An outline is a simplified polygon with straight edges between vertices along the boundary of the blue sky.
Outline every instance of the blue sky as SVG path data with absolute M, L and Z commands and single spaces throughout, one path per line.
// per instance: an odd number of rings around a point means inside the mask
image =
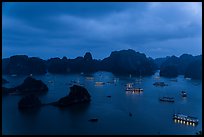
M 179 56 L 184 53 L 195 55 L 200 55 L 202 52 L 202 3 L 194 2 L 175 2 L 126 2 L 91 2 L 58 2 L 50 3 L 52 2 L 15 2 L 9 2 L 2 5 L 2 58 L 13 56 L 11 55 L 24 54 L 30 56 L 36 56 L 45 59 L 52 57 L 61 57 L 66 56 L 69 58 L 75 58 L 78 56 L 82 56 L 88 51 L 92 53 L 93 58 L 102 59 L 110 55 L 111 51 L 126 49 L 133 49 L 154 58 L 174 55 Z

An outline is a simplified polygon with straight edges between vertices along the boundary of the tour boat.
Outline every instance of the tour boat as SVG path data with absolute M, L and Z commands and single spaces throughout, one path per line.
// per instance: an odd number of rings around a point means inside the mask
M 143 92 L 143 89 L 141 88 L 137 88 L 133 87 L 133 83 L 130 83 L 126 84 L 126 91 L 129 91 L 133 93 L 139 93 Z
M 95 86 L 101 86 L 105 84 L 104 82 L 95 82 Z
M 198 124 L 199 120 L 195 117 L 185 115 L 181 113 L 178 113 L 173 115 L 174 122 L 184 124 L 190 125 L 194 126 Z
M 172 97 L 162 97 L 158 99 L 161 101 L 166 102 L 174 102 L 174 98 Z
M 156 82 L 152 85 L 159 86 L 168 86 L 168 84 L 166 84 L 163 82 Z

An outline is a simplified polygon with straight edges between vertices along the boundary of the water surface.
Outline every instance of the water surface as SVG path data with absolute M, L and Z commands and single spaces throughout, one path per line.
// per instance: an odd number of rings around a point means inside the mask
M 178 82 L 171 81 L 171 79 L 162 77 L 159 79 L 154 78 L 157 74 L 151 76 L 142 78 L 142 82 L 137 84 L 136 86 L 143 88 L 144 92 L 141 94 L 131 94 L 126 92 L 124 85 L 130 82 L 136 82 L 137 77 L 114 76 L 112 73 L 106 72 L 99 72 L 89 75 L 95 79 L 91 80 L 87 80 L 85 75 L 79 74 L 60 75 L 52 74 L 33 76 L 34 78 L 42 80 L 48 86 L 49 90 L 47 94 L 39 97 L 43 104 L 55 101 L 69 93 L 69 83 L 73 80 L 81 83 L 89 92 L 91 96 L 91 100 L 90 104 L 73 106 L 68 108 L 62 109 L 51 106 L 45 106 L 35 110 L 31 110 L 24 112 L 19 111 L 17 105 L 22 96 L 2 96 L 2 130 L 3 134 L 82 134 L 194 134 L 202 129 L 202 81 L 196 80 L 187 80 L 182 76 L 177 77 Z M 177 112 L 181 112 L 185 114 L 194 116 L 199 119 L 199 124 L 196 126 L 189 126 L 182 124 L 175 123 L 172 119 L 172 115 Z M 11 82 L 4 85 L 6 87 L 13 87 L 22 83 L 26 76 L 18 76 L 14 77 L 6 75 L 2 77 Z M 175 98 L 175 103 L 159 102 L 158 98 L 162 96 L 170 96 Z M 163 81 L 169 85 L 165 87 L 156 87 L 152 84 L 157 81 Z M 188 95 L 186 99 L 182 98 L 180 95 L 181 90 L 186 90 Z M 87 121 L 94 116 L 100 120 L 95 123 Z M 100 81 L 105 82 L 105 85 L 101 86 L 95 86 L 95 82 Z M 111 84 L 106 82 L 113 82 L 115 78 L 115 83 Z M 130 111 L 132 113 L 132 117 L 128 116 Z M 106 97 L 111 94 L 111 98 Z

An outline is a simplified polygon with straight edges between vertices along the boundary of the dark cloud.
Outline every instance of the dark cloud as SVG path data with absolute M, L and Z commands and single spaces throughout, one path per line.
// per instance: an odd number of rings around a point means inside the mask
M 37 3 L 30 2 L 28 3 L 10 3 L 3 3 L 3 10 L 2 21 L 3 31 L 2 35 L 3 41 L 3 57 L 7 57 L 16 54 L 24 54 L 46 58 L 57 56 L 66 56 L 73 58 L 80 55 L 81 57 L 87 51 L 91 51 L 95 58 L 103 58 L 109 55 L 111 51 L 131 48 L 138 51 L 146 53 L 150 56 L 156 57 L 170 55 L 179 55 L 183 53 L 197 54 L 201 54 L 202 41 L 201 37 L 202 33 L 202 8 L 201 3 L 157 3 L 142 2 L 126 3 L 95 3 L 97 2 L 89 3 L 78 2 L 76 3 L 71 2 Z

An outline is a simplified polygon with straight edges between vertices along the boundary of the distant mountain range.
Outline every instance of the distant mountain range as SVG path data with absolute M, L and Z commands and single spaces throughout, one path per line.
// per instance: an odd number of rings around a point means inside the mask
M 29 57 L 25 55 L 17 55 L 2 59 L 2 73 L 10 75 L 15 74 L 19 75 L 40 74 L 44 74 L 48 72 L 56 74 L 75 73 L 92 73 L 98 71 L 108 71 L 114 74 L 127 75 L 131 74 L 137 76 L 149 76 L 154 74 L 157 69 L 160 69 L 160 76 L 169 77 L 176 77 L 179 75 L 183 75 L 190 78 L 195 79 L 202 79 L 202 55 L 197 56 L 193 56 L 188 54 L 184 54 L 179 57 L 174 56 L 162 58 L 153 59 L 149 57 L 148 59 L 145 54 L 137 52 L 131 49 L 127 50 L 113 51 L 109 57 L 102 59 L 104 60 L 99 60 L 93 59 L 91 53 L 87 52 L 83 57 L 78 57 L 74 59 L 67 59 L 67 57 L 63 57 L 62 59 L 58 58 L 52 58 L 45 60 L 35 57 Z

